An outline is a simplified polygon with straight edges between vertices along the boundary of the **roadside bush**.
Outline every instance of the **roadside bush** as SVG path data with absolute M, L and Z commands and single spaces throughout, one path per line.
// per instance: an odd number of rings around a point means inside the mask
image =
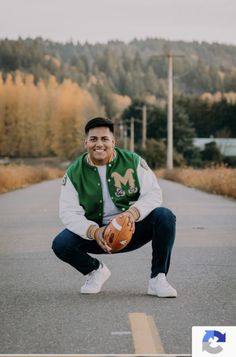
M 173 165 L 176 167 L 181 167 L 186 165 L 186 162 L 184 157 L 183 154 L 178 152 L 174 150 L 173 155 Z
M 203 161 L 208 162 L 212 164 L 218 164 L 222 163 L 223 156 L 222 155 L 220 152 L 220 151 L 215 142 L 214 141 L 206 144 L 204 150 L 201 151 L 201 156 Z
M 184 157 L 186 161 L 187 166 L 191 166 L 193 167 L 200 168 L 204 166 L 204 164 L 202 160 L 201 152 L 199 148 L 193 146 L 193 147 L 187 149 L 184 153 Z
M 161 167 L 165 166 L 166 162 L 166 146 L 164 142 L 155 140 L 156 139 L 148 139 L 146 143 L 146 150 L 144 150 L 140 147 L 141 146 L 137 147 L 137 153 L 145 159 L 150 167 L 150 168 L 154 169 L 158 167 Z
M 236 168 L 236 158 L 235 156 L 233 157 L 234 156 L 230 157 L 225 157 L 224 155 L 223 161 L 224 165 L 228 167 Z
M 146 150 L 144 150 L 139 146 L 136 151 L 141 156 L 146 160 L 150 168 L 155 169 L 160 167 L 164 167 L 166 166 L 167 156 L 167 149 L 166 145 L 162 140 L 158 141 L 154 139 L 148 139 L 146 145 Z M 186 164 L 185 160 L 182 154 L 177 152 L 174 149 L 173 156 L 173 162 L 174 166 L 178 167 L 182 166 Z

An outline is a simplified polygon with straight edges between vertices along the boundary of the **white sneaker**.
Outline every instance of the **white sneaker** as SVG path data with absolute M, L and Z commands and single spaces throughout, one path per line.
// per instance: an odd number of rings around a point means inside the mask
M 106 280 L 110 277 L 111 273 L 110 271 L 104 263 L 100 263 L 99 267 L 97 270 L 93 270 L 93 271 L 86 275 L 86 280 L 84 284 L 81 288 L 81 293 L 84 294 L 95 294 L 101 291 L 101 289 Z
M 177 297 L 177 292 L 168 282 L 164 273 L 159 273 L 156 277 L 152 278 L 149 280 L 148 293 L 150 295 L 154 295 L 160 297 Z

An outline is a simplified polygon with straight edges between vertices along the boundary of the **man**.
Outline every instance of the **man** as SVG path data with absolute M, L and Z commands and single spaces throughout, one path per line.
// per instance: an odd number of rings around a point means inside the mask
M 114 129 L 112 120 L 97 117 L 91 120 L 85 125 L 85 145 L 87 152 L 81 155 L 69 168 L 63 180 L 60 199 L 60 217 L 66 228 L 54 239 L 52 248 L 57 257 L 66 262 L 86 276 L 85 282 L 81 289 L 81 293 L 92 294 L 100 292 L 105 281 L 110 277 L 111 273 L 104 263 L 92 257 L 87 253 L 100 254 L 110 254 L 110 249 L 106 244 L 103 238 L 103 232 L 106 225 L 117 215 L 128 215 L 133 233 L 131 241 L 120 253 L 131 251 L 141 247 L 151 240 L 152 246 L 152 258 L 151 275 L 148 286 L 148 294 L 160 297 L 177 297 L 177 292 L 168 282 L 166 278 L 170 263 L 171 252 L 175 237 L 175 216 L 169 209 L 161 207 L 162 198 L 161 191 L 154 174 L 143 159 L 134 153 L 115 147 Z

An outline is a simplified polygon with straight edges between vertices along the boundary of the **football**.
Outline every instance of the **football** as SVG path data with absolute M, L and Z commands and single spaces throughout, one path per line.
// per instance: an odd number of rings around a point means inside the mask
M 127 216 L 123 216 L 121 215 L 116 217 L 110 222 L 105 230 L 104 235 L 104 239 L 109 247 L 112 249 L 111 252 L 116 252 L 120 251 L 125 248 L 130 241 L 132 237 L 132 231 L 131 227 L 130 218 Z

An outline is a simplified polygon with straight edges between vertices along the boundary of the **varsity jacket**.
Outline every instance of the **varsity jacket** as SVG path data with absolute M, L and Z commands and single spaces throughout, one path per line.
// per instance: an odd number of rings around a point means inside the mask
M 104 203 L 103 198 L 102 186 L 97 167 L 90 164 L 87 157 L 87 153 L 84 153 L 69 167 L 63 179 L 60 198 L 59 211 L 60 217 L 66 228 L 85 239 L 90 239 L 87 235 L 88 228 L 92 225 L 102 226 L 103 212 L 103 207 Z M 133 206 L 139 214 L 138 222 L 143 219 L 155 208 L 160 206 L 162 202 L 162 194 L 155 175 L 142 158 L 136 154 L 123 149 L 115 148 L 115 155 L 113 160 L 106 165 L 106 182 L 110 198 L 119 211 L 123 212 Z

